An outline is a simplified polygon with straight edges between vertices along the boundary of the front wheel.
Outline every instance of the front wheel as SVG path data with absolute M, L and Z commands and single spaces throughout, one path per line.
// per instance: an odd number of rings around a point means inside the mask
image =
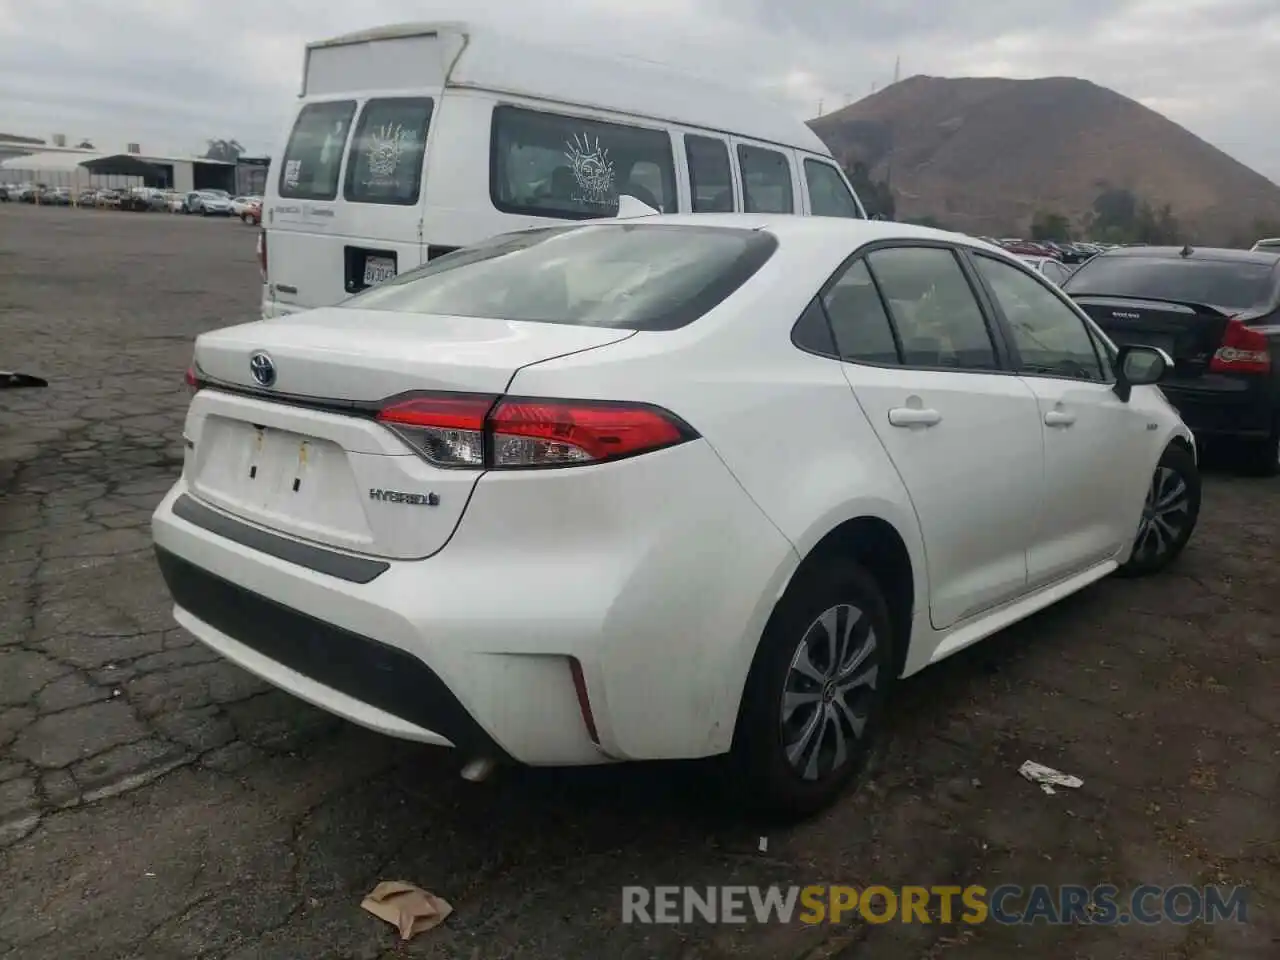
M 885 701 L 894 674 L 891 625 L 887 606 L 876 580 L 858 564 L 834 557 L 821 566 L 800 572 L 769 620 L 746 683 L 731 755 L 735 793 L 757 812 L 791 821 L 810 816 L 832 804 L 844 789 L 864 769 L 880 727 Z
M 1165 569 L 1180 555 L 1194 531 L 1201 503 L 1201 477 L 1193 455 L 1181 445 L 1173 444 L 1167 448 L 1158 463 L 1147 492 L 1132 554 L 1118 572 L 1125 576 L 1144 576 Z

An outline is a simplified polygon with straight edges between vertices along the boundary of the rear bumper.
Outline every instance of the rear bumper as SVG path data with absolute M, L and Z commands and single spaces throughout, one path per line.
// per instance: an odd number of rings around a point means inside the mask
M 156 510 L 151 524 L 160 565 L 174 599 L 176 620 L 210 647 L 276 686 L 354 722 L 389 735 L 537 765 L 579 765 L 631 759 L 693 758 L 722 753 L 730 747 L 742 687 L 766 619 L 798 561 L 791 546 L 748 498 L 708 446 L 697 441 L 622 463 L 521 477 L 491 474 L 481 479 L 448 547 L 425 561 L 363 561 L 387 566 L 370 577 L 345 574 L 225 529 L 221 533 L 177 504 L 190 493 L 181 479 Z M 597 735 L 593 741 L 580 704 L 571 666 L 579 663 Z
M 1176 384 L 1161 385 L 1161 389 L 1189 429 L 1198 436 L 1246 439 L 1264 439 L 1270 436 L 1280 404 L 1280 398 L 1270 380 L 1255 381 L 1235 380 L 1223 388 L 1200 389 L 1184 387 Z
M 269 320 L 284 317 L 303 312 L 308 308 L 279 302 L 264 295 L 261 306 L 262 320 Z

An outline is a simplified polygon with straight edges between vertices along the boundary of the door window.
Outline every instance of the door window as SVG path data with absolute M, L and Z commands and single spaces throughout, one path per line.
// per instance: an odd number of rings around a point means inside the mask
M 278 188 L 280 197 L 289 199 L 332 200 L 336 198 L 340 167 L 355 106 L 353 100 L 307 104 L 299 113 L 284 153 Z
M 794 197 L 790 162 L 784 153 L 741 144 L 737 148 L 743 191 L 743 211 L 748 212 L 789 214 L 794 212 Z
M 491 144 L 490 194 L 496 209 L 507 213 L 564 219 L 610 218 L 617 215 L 619 194 L 628 194 L 659 211 L 669 213 L 677 210 L 674 164 L 670 134 L 664 131 L 501 105 L 494 110 Z
M 804 167 L 810 205 L 810 213 L 815 216 L 825 216 L 861 219 L 861 215 L 853 196 L 839 172 L 832 165 L 811 159 L 805 159 Z
M 732 212 L 734 207 L 731 165 L 727 146 L 724 141 L 714 138 L 690 135 L 684 137 L 689 172 L 693 212 Z
M 974 258 L 980 275 L 987 284 L 1009 327 L 1020 358 L 1019 370 L 1026 373 L 1069 377 L 1100 381 L 1105 378 L 1092 340 L 1082 319 L 1042 282 L 1009 265 L 989 257 L 979 255 Z
M 870 269 L 885 299 L 901 345 L 903 361 L 908 366 L 978 371 L 999 369 L 999 362 L 981 307 L 953 251 L 935 247 L 901 247 L 876 250 L 866 256 Z
M 371 100 L 364 107 L 351 144 L 344 191 L 345 198 L 352 202 L 404 205 L 415 205 L 419 199 L 426 141 L 433 105 L 431 98 L 396 98 Z

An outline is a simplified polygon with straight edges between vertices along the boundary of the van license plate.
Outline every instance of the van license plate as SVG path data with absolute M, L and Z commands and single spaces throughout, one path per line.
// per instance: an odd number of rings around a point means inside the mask
M 364 286 L 372 286 L 395 277 L 397 272 L 396 263 L 392 258 L 368 256 L 365 260 L 363 280 Z

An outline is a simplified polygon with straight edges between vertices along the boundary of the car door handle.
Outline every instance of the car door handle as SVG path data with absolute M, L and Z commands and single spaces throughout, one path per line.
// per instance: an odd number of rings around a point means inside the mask
M 932 426 L 941 422 L 943 416 L 937 411 L 932 409 L 909 407 L 891 408 L 888 413 L 888 417 L 890 424 L 897 427 Z
M 1047 426 L 1058 427 L 1068 427 L 1074 424 L 1076 418 L 1074 414 L 1060 410 L 1051 410 L 1044 415 L 1044 422 Z

